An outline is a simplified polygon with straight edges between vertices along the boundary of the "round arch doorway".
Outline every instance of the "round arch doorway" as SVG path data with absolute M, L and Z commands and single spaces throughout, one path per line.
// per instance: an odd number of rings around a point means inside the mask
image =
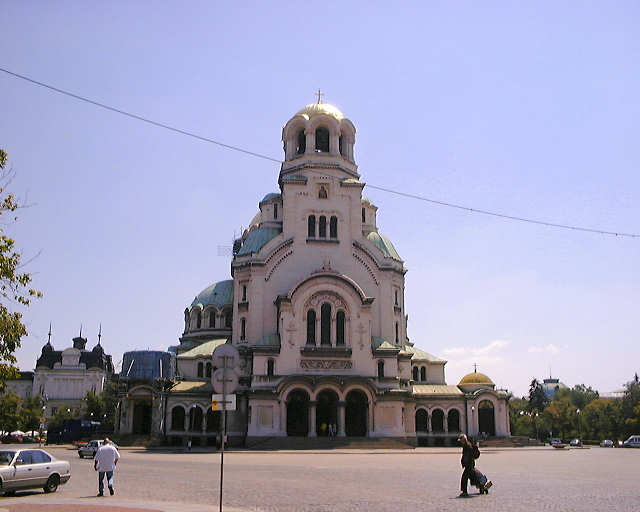
M 346 436 L 353 437 L 365 437 L 367 433 L 368 399 L 364 392 L 357 390 L 351 390 L 346 396 L 345 419 L 345 430 Z
M 316 415 L 316 431 L 318 436 L 329 436 L 329 425 L 338 425 L 338 395 L 332 390 L 326 389 L 317 394 Z
M 309 427 L 309 396 L 307 392 L 301 389 L 295 389 L 288 395 L 286 408 L 287 412 L 287 435 L 304 437 L 308 435 Z
M 490 436 L 495 436 L 496 431 L 495 426 L 495 417 L 494 406 L 492 402 L 488 400 L 484 400 L 479 403 L 478 408 L 479 432 L 488 434 Z
M 133 411 L 133 424 L 132 433 L 139 435 L 147 435 L 151 434 L 152 418 L 152 408 L 151 401 L 137 401 L 134 406 Z

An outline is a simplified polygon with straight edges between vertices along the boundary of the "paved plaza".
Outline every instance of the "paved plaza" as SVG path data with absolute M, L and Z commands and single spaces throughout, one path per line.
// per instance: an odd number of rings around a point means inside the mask
M 423 448 L 400 451 L 250 452 L 226 452 L 224 507 L 228 512 L 253 511 L 331 512 L 364 511 L 371 512 L 460 511 L 623 511 L 640 510 L 640 495 L 637 477 L 640 472 L 640 450 L 599 448 L 555 450 L 549 447 L 527 449 L 485 449 L 477 464 L 495 483 L 488 496 L 479 496 L 473 488 L 471 498 L 457 498 L 461 471 L 459 450 L 450 448 Z M 218 510 L 219 453 L 174 453 L 161 451 L 123 450 L 116 478 L 116 495 L 96 499 L 97 481 L 91 460 L 78 458 L 75 451 L 59 447 L 47 449 L 56 457 L 70 460 L 73 478 L 54 495 L 46 495 L 41 491 L 22 492 L 11 498 L 0 498 L 0 511 L 21 512 L 89 512 L 97 509 L 106 512 L 133 509 L 194 512 Z

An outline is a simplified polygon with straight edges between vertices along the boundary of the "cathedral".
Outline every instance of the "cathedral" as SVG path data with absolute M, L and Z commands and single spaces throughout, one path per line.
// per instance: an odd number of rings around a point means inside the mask
M 377 229 L 378 207 L 362 195 L 364 187 L 355 159 L 356 126 L 336 107 L 319 101 L 301 108 L 283 127 L 284 158 L 278 176 L 278 192 L 267 193 L 258 204 L 258 210 L 240 239 L 233 244 L 232 279 L 215 282 L 199 293 L 184 312 L 184 331 L 175 348 L 175 377 L 170 387 L 132 386 L 123 404 L 124 431 L 132 431 L 133 403 L 147 401 L 153 416 L 153 431 L 178 445 L 190 439 L 196 444 L 214 444 L 219 427 L 219 413 L 211 409 L 213 350 L 222 343 L 232 343 L 241 355 L 235 412 L 229 412 L 227 424 L 230 444 L 251 446 L 275 438 L 304 437 L 394 438 L 410 445 L 445 444 L 462 432 L 500 437 L 509 436 L 508 396 L 485 375 L 473 371 L 457 385 L 446 385 L 445 361 L 418 348 L 408 339 L 405 303 L 405 263 L 390 240 Z

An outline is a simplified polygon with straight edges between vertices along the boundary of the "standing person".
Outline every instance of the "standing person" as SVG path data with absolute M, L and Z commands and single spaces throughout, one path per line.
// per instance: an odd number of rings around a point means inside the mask
M 120 457 L 119 453 L 116 448 L 111 442 L 109 438 L 105 438 L 102 446 L 97 451 L 94 457 L 94 468 L 98 473 L 98 481 L 99 491 L 97 496 L 99 497 L 103 496 L 104 486 L 103 480 L 106 474 L 110 495 L 114 495 L 113 482 L 113 474 Z
M 461 492 L 460 497 L 467 497 L 468 495 L 467 488 L 469 479 L 473 478 L 473 473 L 475 466 L 475 462 L 473 446 L 465 434 L 461 434 L 458 438 L 458 442 L 462 445 L 462 451 L 461 464 L 464 469 L 461 478 L 461 485 L 460 483 Z
M 193 439 L 189 438 L 187 444 L 188 451 L 190 452 L 192 448 L 192 440 Z

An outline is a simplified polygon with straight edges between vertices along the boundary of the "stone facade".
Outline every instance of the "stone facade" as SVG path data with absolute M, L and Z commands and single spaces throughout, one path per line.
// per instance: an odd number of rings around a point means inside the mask
M 464 431 L 474 435 L 486 428 L 489 409 L 492 415 L 491 435 L 509 436 L 507 397 L 488 380 L 469 386 L 447 386 L 445 379 L 445 361 L 419 349 L 408 339 L 404 294 L 406 267 L 390 240 L 377 230 L 377 206 L 361 195 L 364 187 L 354 157 L 355 127 L 336 107 L 318 102 L 304 107 L 285 124 L 282 133 L 285 155 L 278 178 L 279 192 L 267 194 L 259 203 L 259 209 L 248 228 L 234 244 L 231 280 L 218 282 L 203 290 L 184 312 L 185 328 L 176 350 L 178 383 L 167 394 L 164 421 L 155 423 L 154 430 L 179 441 L 188 437 L 212 441 L 219 426 L 219 414 L 210 410 L 212 350 L 221 343 L 233 343 L 242 355 L 237 411 L 229 413 L 229 437 L 244 442 L 271 437 L 327 435 L 402 439 L 414 444 L 421 438 L 452 438 Z

